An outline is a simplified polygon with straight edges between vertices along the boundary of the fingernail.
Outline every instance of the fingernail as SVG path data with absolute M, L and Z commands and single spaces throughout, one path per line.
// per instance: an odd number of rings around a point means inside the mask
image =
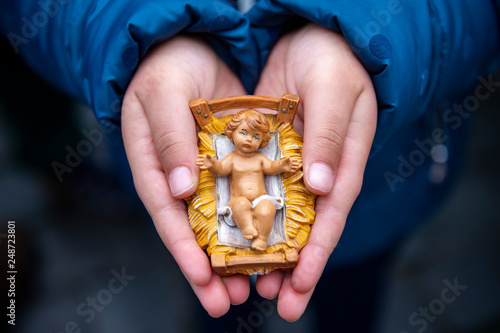
M 314 163 L 309 167 L 307 180 L 310 186 L 315 189 L 322 192 L 326 193 L 330 192 L 333 186 L 333 172 L 331 168 L 325 164 L 321 163 Z
M 172 196 L 176 197 L 186 192 L 191 189 L 194 185 L 193 178 L 191 173 L 189 169 L 185 167 L 178 167 L 173 169 L 170 173 L 168 177 L 168 181 L 170 189 Z

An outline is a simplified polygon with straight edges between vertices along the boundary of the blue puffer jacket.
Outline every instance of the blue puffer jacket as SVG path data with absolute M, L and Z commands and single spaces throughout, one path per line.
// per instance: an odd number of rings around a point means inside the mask
M 453 176 L 469 114 L 500 85 L 490 76 L 498 68 L 500 49 L 499 33 L 500 0 L 306 0 L 259 0 L 247 14 L 241 14 L 230 1 L 182 0 L 130 0 L 126 2 L 99 0 L 5 0 L 0 3 L 0 28 L 17 52 L 23 56 L 30 66 L 52 83 L 90 105 L 102 126 L 116 129 L 115 135 L 119 136 L 121 99 L 138 63 L 150 47 L 182 31 L 200 33 L 239 76 L 249 92 L 253 90 L 268 55 L 277 39 L 285 32 L 307 21 L 311 21 L 343 33 L 372 78 L 377 94 L 379 115 L 377 131 L 366 173 L 362 191 L 351 212 L 344 233 L 331 261 L 331 265 L 340 265 L 361 260 L 386 248 L 428 215 L 437 206 Z M 471 86 L 475 88 L 466 96 Z

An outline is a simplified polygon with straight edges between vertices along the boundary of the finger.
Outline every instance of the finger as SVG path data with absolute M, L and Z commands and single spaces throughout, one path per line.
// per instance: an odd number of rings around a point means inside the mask
M 348 111 L 353 109 L 354 101 L 358 96 L 348 91 L 338 82 L 328 84 L 336 93 L 322 91 L 320 87 L 328 86 L 326 81 L 316 80 L 314 84 L 301 93 L 304 111 L 304 143 L 302 153 L 306 187 L 312 192 L 319 195 L 328 194 L 332 189 L 335 175 L 344 143 L 344 140 L 350 120 L 351 113 Z M 348 98 L 341 97 L 348 96 Z
M 248 299 L 250 292 L 250 286 L 248 277 L 244 275 L 239 274 L 230 277 L 226 277 L 222 278 L 223 283 L 224 283 L 228 293 L 230 301 L 230 303 L 234 305 L 238 305 L 244 303 Z
M 230 298 L 227 292 L 224 284 L 220 276 L 216 273 L 212 271 L 211 279 L 208 284 L 202 286 L 195 284 L 188 280 L 190 283 L 193 290 L 197 296 L 203 306 L 210 316 L 217 318 L 227 313 L 230 307 Z
M 267 299 L 274 299 L 278 294 L 280 290 L 284 276 L 283 271 L 275 270 L 270 273 L 265 275 L 263 275 L 258 277 L 256 283 L 256 289 L 260 296 Z
M 164 171 L 166 175 L 172 196 L 179 198 L 184 198 L 192 194 L 196 188 L 198 176 L 198 170 L 193 163 L 199 154 L 197 146 L 196 124 L 189 108 L 189 101 L 202 96 L 210 97 L 210 92 L 201 88 L 202 84 L 210 85 L 215 84 L 217 72 L 217 59 L 215 53 L 202 41 L 184 36 L 178 36 L 167 41 L 150 51 L 147 57 L 143 60 L 128 89 L 136 94 L 144 109 L 150 126 L 157 153 Z
M 320 277 L 331 253 L 338 242 L 344 227 L 347 216 L 361 188 L 363 175 L 376 127 L 376 103 L 374 91 L 371 87 L 367 87 L 360 96 L 355 105 L 348 130 L 346 134 L 342 155 L 339 162 L 336 179 L 332 192 L 326 196 L 318 197 L 316 201 L 316 218 L 307 244 L 300 252 L 299 262 L 292 275 L 293 286 L 298 292 L 305 293 L 313 289 Z
M 325 28 L 312 24 L 301 30 L 294 39 L 290 52 L 295 51 L 312 43 L 316 46 L 313 52 L 296 52 L 290 57 L 292 64 L 296 62 L 302 64 L 288 75 L 293 78 L 294 84 L 290 84 L 291 88 L 297 90 L 302 102 L 302 106 L 297 116 L 302 117 L 304 125 L 303 166 L 306 185 L 311 192 L 320 195 L 328 194 L 332 189 L 334 180 L 354 105 L 365 85 L 370 84 L 369 77 L 350 47 L 341 35 Z
M 300 252 L 299 261 L 292 274 L 293 288 L 300 293 L 306 293 L 312 291 L 322 274 L 326 264 L 333 250 L 339 239 L 345 225 L 344 214 L 338 212 L 331 206 L 332 194 L 316 198 L 316 218 L 307 243 Z
M 179 198 L 184 198 L 195 192 L 198 176 L 198 171 L 194 166 L 193 162 L 198 154 L 196 131 L 196 126 L 188 106 L 188 101 L 193 97 L 172 91 L 150 97 L 144 102 L 157 152 L 164 170 L 167 176 L 168 182 L 172 196 Z
M 305 293 L 298 292 L 293 288 L 291 278 L 292 274 L 288 273 L 284 276 L 282 287 L 279 294 L 277 307 L 279 315 L 284 319 L 290 322 L 294 322 L 300 318 L 304 312 L 311 297 L 313 292 L 313 289 Z
M 210 280 L 211 268 L 206 255 L 197 245 L 194 234 L 189 225 L 185 205 L 182 200 L 175 199 L 171 196 L 162 167 L 152 143 L 150 127 L 141 104 L 134 95 L 125 95 L 122 112 L 122 122 L 123 136 L 126 152 L 133 175 L 135 186 L 140 197 L 153 220 L 160 236 L 188 278 L 196 284 L 206 284 Z
M 171 197 L 164 173 L 160 162 L 152 145 L 151 132 L 140 102 L 132 96 L 126 94 L 122 114 L 122 122 L 124 143 L 134 179 L 137 191 L 153 220 L 156 228 L 161 238 L 171 253 L 202 304 L 212 316 L 217 317 L 226 313 L 229 308 L 229 297 L 220 277 L 213 273 L 206 254 L 199 248 L 193 232 L 189 226 L 185 206 L 182 200 L 178 200 Z

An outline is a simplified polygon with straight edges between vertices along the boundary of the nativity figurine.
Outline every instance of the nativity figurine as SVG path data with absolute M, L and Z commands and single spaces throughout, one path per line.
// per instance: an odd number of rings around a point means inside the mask
M 201 170 L 207 170 L 217 176 L 229 176 L 230 192 L 230 199 L 227 205 L 218 210 L 218 214 L 225 216 L 225 220 L 231 225 L 232 219 L 241 232 L 244 239 L 252 240 L 251 248 L 258 251 L 265 251 L 277 209 L 284 208 L 284 198 L 271 196 L 267 194 L 264 181 L 264 176 L 297 171 L 301 166 L 299 160 L 294 157 L 286 157 L 275 162 L 256 150 L 266 147 L 270 139 L 270 124 L 264 115 L 258 111 L 250 109 L 241 111 L 235 114 L 230 121 L 226 123 L 224 130 L 225 134 L 235 146 L 235 150 L 218 162 L 212 154 L 199 155 L 196 161 Z

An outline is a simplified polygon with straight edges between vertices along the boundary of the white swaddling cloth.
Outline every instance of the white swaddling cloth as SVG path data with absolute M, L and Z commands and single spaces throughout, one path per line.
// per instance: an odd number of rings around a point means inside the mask
M 252 201 L 252 209 L 256 207 L 262 200 L 266 200 L 270 201 L 275 205 L 276 209 L 281 209 L 284 207 L 285 203 L 283 198 L 278 196 L 271 196 L 266 194 L 259 197 Z M 235 226 L 235 223 L 233 219 L 232 209 L 228 206 L 227 206 L 220 208 L 216 211 L 218 216 L 223 216 L 225 222 L 230 226 Z

